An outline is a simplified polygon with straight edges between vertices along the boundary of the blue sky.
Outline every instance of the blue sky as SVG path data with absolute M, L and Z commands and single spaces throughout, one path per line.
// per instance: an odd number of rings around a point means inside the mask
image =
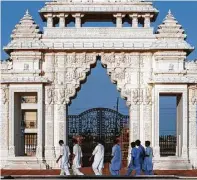
M 90 74 L 87 79 L 86 83 L 82 85 L 81 89 L 78 93 L 76 99 L 72 100 L 72 104 L 69 107 L 69 114 L 76 114 L 81 112 L 87 109 L 95 107 L 104 107 L 115 108 L 116 102 L 117 97 L 121 97 L 119 93 L 116 89 L 116 85 L 112 84 L 109 77 L 106 73 L 106 70 L 101 67 L 100 62 L 98 62 L 96 68 L 92 69 Z M 39 15 L 38 11 L 44 6 L 44 2 L 34 1 L 35 2 L 27 1 L 23 1 L 19 2 L 13 1 L 5 1 L 1 3 L 1 47 L 7 45 L 10 40 L 11 33 L 15 26 L 23 16 L 27 8 L 33 17 L 35 21 L 40 27 L 41 31 L 45 23 L 43 23 Z M 159 11 L 158 17 L 155 23 L 152 24 L 156 29 L 158 25 L 162 23 L 163 20 L 167 14 L 168 10 L 171 9 L 172 13 L 178 21 L 182 26 L 188 36 L 187 40 L 192 46 L 197 47 L 197 25 L 196 21 L 197 17 L 197 2 L 181 2 L 183 1 L 170 2 L 155 2 L 154 5 Z M 171 131 L 175 131 L 175 122 L 176 114 L 175 103 L 175 98 L 160 98 L 160 108 L 161 130 L 164 132 Z M 120 98 L 119 108 L 121 113 L 126 114 L 128 113 L 128 109 L 125 104 L 125 101 Z M 197 52 L 196 50 L 188 56 L 188 60 L 197 59 Z M 1 49 L 1 59 L 6 59 L 7 55 Z

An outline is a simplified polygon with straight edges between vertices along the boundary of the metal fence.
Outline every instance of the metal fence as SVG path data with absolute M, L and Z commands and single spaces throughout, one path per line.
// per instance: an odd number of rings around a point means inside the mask
M 37 134 L 35 133 L 28 133 L 26 134 L 25 135 L 25 154 L 28 156 L 35 156 L 36 154 L 37 140 Z
M 176 151 L 177 139 L 175 135 L 161 135 L 159 138 L 160 151 L 160 155 L 163 156 L 174 156 L 176 155 Z
M 86 153 L 83 154 L 83 167 L 89 166 L 92 164 L 88 160 L 91 155 L 94 148 L 96 144 L 94 140 L 98 138 L 103 140 L 105 148 L 105 162 L 110 162 L 111 160 L 111 152 L 113 144 L 113 140 L 114 138 L 122 135 L 122 131 L 126 123 L 127 125 L 129 121 L 129 116 L 121 114 L 118 112 L 112 109 L 106 108 L 94 108 L 83 112 L 78 115 L 68 115 L 68 124 L 69 136 L 68 140 L 70 148 L 71 150 L 73 145 L 72 142 L 72 138 L 78 135 L 82 137 L 83 137 L 83 142 L 81 146 L 82 147 L 82 151 Z M 125 151 L 127 151 L 123 154 L 128 154 L 128 146 Z

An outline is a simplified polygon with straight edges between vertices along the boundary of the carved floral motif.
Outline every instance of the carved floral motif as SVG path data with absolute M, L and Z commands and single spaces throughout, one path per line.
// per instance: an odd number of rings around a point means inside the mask
M 151 94 L 151 90 L 147 88 L 147 89 L 144 90 L 144 102 L 146 105 L 151 104 L 152 99 Z
M 8 103 L 8 88 L 7 87 L 3 87 L 2 90 L 2 101 L 4 105 L 7 101 Z
M 47 91 L 47 100 L 48 104 L 52 104 L 54 99 L 54 90 L 52 88 L 48 88 Z
M 193 87 L 191 90 L 192 92 L 191 101 L 193 105 L 196 104 L 197 104 L 197 87 Z

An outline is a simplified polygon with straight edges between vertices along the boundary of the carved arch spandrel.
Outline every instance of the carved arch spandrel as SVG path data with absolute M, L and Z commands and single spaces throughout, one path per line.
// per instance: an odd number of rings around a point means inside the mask
M 131 103 L 135 103 L 133 98 L 132 96 L 132 92 L 134 92 L 137 87 L 137 78 L 133 78 L 136 76 L 140 66 L 139 61 L 140 54 L 138 53 L 126 53 L 120 52 L 122 53 L 109 52 L 111 53 L 101 53 L 101 62 L 107 69 L 108 75 L 110 76 L 112 83 L 117 84 L 117 88 L 120 93 L 122 98 L 127 100 L 127 105 L 130 107 Z
M 55 71 L 55 92 L 57 99 L 56 103 L 59 104 L 69 104 L 72 97 L 76 96 L 77 91 L 80 87 L 81 83 L 86 80 L 87 74 L 90 72 L 91 66 L 96 64 L 97 58 L 97 54 L 93 52 L 94 53 L 87 53 L 83 52 L 81 53 L 77 53 L 73 52 L 75 53 L 62 53 L 56 54 L 55 63 L 56 70 Z

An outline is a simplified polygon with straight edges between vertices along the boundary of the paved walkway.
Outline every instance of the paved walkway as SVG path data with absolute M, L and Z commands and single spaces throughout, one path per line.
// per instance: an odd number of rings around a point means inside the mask
M 34 180 L 51 179 L 56 180 L 65 179 L 74 180 L 72 179 L 87 180 L 109 180 L 107 179 L 113 180 L 117 179 L 122 180 L 129 179 L 138 180 L 136 179 L 147 180 L 153 179 L 158 180 L 162 180 L 166 179 L 170 180 L 179 179 L 197 179 L 197 177 L 182 177 L 170 175 L 166 176 L 157 175 L 151 176 L 145 176 L 131 177 L 119 176 L 115 177 L 109 176 L 56 176 L 52 175 L 42 176 L 36 175 L 38 176 L 30 176 L 24 175 L 26 176 L 5 176 L 0 178 L 5 179 L 15 179 L 30 180 L 34 179 Z
M 0 176 L 17 175 L 56 175 L 56 176 L 60 174 L 60 170 L 27 170 L 22 170 L 2 169 L 0 174 L 2 175 Z M 156 175 L 173 175 L 189 177 L 197 177 L 197 169 L 195 170 L 155 170 L 154 173 Z M 89 168 L 82 168 L 81 170 L 85 175 L 89 175 L 90 176 L 94 175 L 94 174 L 91 168 L 87 167 Z M 103 174 L 106 175 L 110 175 L 108 168 L 106 168 L 103 170 Z M 121 175 L 125 175 L 126 173 L 126 168 L 125 168 L 121 170 Z

